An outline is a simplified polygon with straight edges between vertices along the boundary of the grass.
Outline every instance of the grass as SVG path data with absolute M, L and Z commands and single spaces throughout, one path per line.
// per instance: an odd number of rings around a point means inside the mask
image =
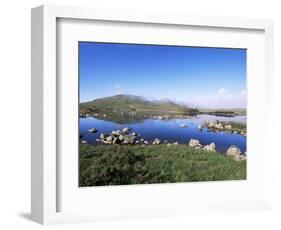
M 238 162 L 217 153 L 194 149 L 184 145 L 176 145 L 172 146 L 160 145 L 149 145 L 144 147 L 137 145 L 124 146 L 116 145 L 107 145 L 93 146 L 86 144 L 80 146 L 80 176 L 79 180 L 80 186 L 126 185 L 131 184 L 171 183 L 178 182 L 212 181 L 229 180 L 239 180 L 246 179 L 246 161 L 242 161 Z

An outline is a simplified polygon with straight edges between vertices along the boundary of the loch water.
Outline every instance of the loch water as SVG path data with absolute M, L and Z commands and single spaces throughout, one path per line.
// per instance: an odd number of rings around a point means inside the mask
M 85 140 L 90 144 L 97 145 L 96 139 L 99 138 L 101 133 L 108 134 L 113 130 L 117 130 L 126 127 L 130 127 L 136 133 L 140 134 L 140 137 L 150 142 L 157 138 L 163 142 L 166 140 L 170 143 L 177 142 L 180 144 L 187 144 L 190 139 L 198 139 L 202 145 L 206 145 L 214 142 L 216 146 L 216 150 L 221 153 L 224 154 L 231 145 L 235 145 L 241 149 L 242 153 L 246 152 L 246 137 L 239 134 L 209 131 L 205 127 L 200 131 L 197 127 L 205 121 L 215 121 L 246 122 L 246 116 L 225 117 L 210 115 L 199 115 L 194 117 L 186 119 L 173 118 L 167 120 L 147 119 L 137 123 L 121 124 L 111 121 L 98 119 L 93 117 L 80 118 L 80 135 L 83 136 L 81 140 Z M 96 128 L 99 132 L 93 133 L 87 131 L 91 128 Z M 186 124 L 188 127 L 181 127 L 181 124 Z

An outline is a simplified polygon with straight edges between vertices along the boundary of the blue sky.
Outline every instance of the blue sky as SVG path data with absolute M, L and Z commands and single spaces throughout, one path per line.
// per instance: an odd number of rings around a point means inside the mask
M 240 108 L 246 106 L 246 50 L 238 49 L 167 46 L 127 44 L 97 43 L 93 42 L 79 42 L 80 101 L 83 102 L 95 99 L 118 94 L 129 94 L 142 96 L 148 99 L 170 99 L 174 101 L 187 104 L 191 106 L 215 108 Z

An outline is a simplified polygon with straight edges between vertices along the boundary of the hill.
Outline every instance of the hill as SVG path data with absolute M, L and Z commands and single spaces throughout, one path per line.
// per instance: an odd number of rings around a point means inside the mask
M 186 106 L 180 105 L 168 100 L 162 101 L 150 101 L 142 97 L 138 96 L 130 95 L 124 95 L 122 94 L 114 96 L 96 99 L 95 100 L 83 103 L 80 103 L 80 114 L 84 115 L 87 114 L 96 116 L 100 116 L 106 118 L 114 118 L 114 120 L 122 118 L 131 118 L 138 119 L 143 118 L 146 116 L 161 116 L 175 114 L 189 114 L 194 110 Z

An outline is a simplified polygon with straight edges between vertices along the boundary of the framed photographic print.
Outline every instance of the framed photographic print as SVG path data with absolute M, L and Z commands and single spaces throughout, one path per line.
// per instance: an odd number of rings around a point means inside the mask
M 181 215 L 199 213 L 269 209 L 271 205 L 272 182 L 270 165 L 271 158 L 270 130 L 272 126 L 260 126 L 261 122 L 271 123 L 269 114 L 273 111 L 273 95 L 271 90 L 273 82 L 272 64 L 273 56 L 273 25 L 270 20 L 221 17 L 204 17 L 121 11 L 106 11 L 73 7 L 53 6 L 41 6 L 32 10 L 32 219 L 43 224 L 159 216 Z

